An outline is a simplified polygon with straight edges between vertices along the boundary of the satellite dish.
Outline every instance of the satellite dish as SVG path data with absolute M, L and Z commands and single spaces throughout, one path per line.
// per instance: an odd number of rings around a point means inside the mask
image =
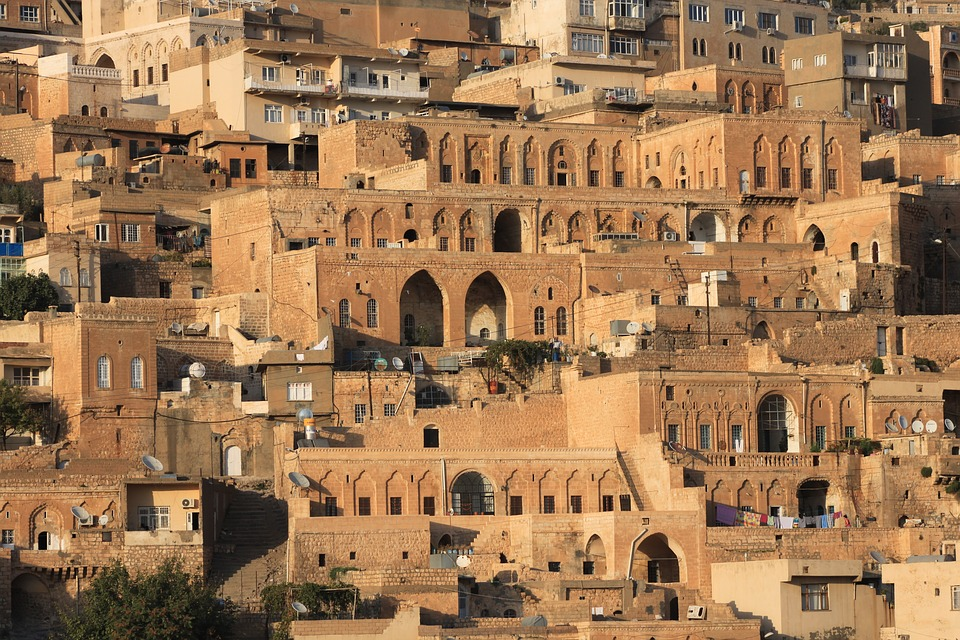
M 398 357 L 394 357 L 392 360 L 393 367 L 398 371 L 399 371 L 403 370 L 404 366 L 403 360 Z
M 935 433 L 937 429 L 937 425 L 935 421 L 931 419 L 925 423 L 925 428 L 928 433 Z
M 645 222 L 648 218 L 642 213 L 637 211 L 633 211 L 632 214 L 635 219 L 641 222 Z
M 304 407 L 299 410 L 296 415 L 298 421 L 302 421 L 309 418 L 313 418 L 314 415 L 311 409 L 307 407 Z
M 471 565 L 471 559 L 467 556 L 461 555 L 456 558 L 456 565 L 461 568 L 465 568 Z
M 945 419 L 944 420 L 944 426 L 947 431 L 954 431 L 955 427 L 954 423 L 951 419 L 947 418 Z
M 176 322 L 173 322 L 169 328 L 172 333 L 176 334 L 180 334 L 183 332 L 183 328 L 181 324 Z
M 889 421 L 885 423 L 885 427 L 888 431 L 892 433 L 896 433 L 899 432 L 899 428 L 894 424 Z
M 289 480 L 295 485 L 301 488 L 309 488 L 310 484 L 309 480 L 306 476 L 301 473 L 293 471 L 295 472 L 289 472 L 288 476 Z
M 907 431 L 909 428 L 909 423 L 905 416 L 900 416 L 898 422 L 899 426 L 902 431 Z
M 880 552 L 876 551 L 870 551 L 869 554 L 872 559 L 879 564 L 886 564 L 887 560 Z
M 164 467 L 162 463 L 156 458 L 152 456 L 148 455 L 144 455 L 141 459 L 143 465 L 149 470 L 158 472 L 163 471 Z
M 308 612 L 307 607 L 302 603 L 298 601 L 295 601 L 291 603 L 292 608 L 299 614 L 304 614 Z
M 641 330 L 641 325 L 636 322 L 629 322 L 626 327 L 627 334 L 633 335 L 637 334 Z
M 923 423 L 919 420 L 914 420 L 911 426 L 914 433 L 921 433 L 924 429 Z
M 79 520 L 84 521 L 89 520 L 90 516 L 86 509 L 81 506 L 73 506 L 71 509 L 72 514 Z
M 291 13 L 295 15 L 299 13 L 299 7 L 295 4 L 290 4 L 289 9 Z
M 98 521 L 101 526 L 105 526 L 110 522 L 110 518 L 108 515 L 104 514 L 99 517 Z
M 521 619 L 521 626 L 526 627 L 547 627 L 547 620 L 544 616 L 540 615 L 531 616 L 525 617 Z
M 205 366 L 201 363 L 195 362 L 190 364 L 188 368 L 189 376 L 192 378 L 202 378 L 205 376 L 206 370 Z
M 460 60 L 463 61 L 468 61 L 469 59 L 469 55 L 465 52 L 464 52 L 460 54 Z
M 388 47 L 387 51 L 392 55 L 396 55 L 399 53 L 398 52 L 395 48 L 391 47 Z
M 208 0 L 208 4 L 212 6 L 217 6 L 218 4 L 218 0 Z
M 642 322 L 641 326 L 644 332 L 648 333 L 652 333 L 655 329 L 655 325 L 649 322 Z
M 408 56 L 410 52 L 407 48 L 400 48 L 399 50 L 398 48 L 398 53 L 403 57 L 404 57 Z
M 822 0 L 820 3 L 822 7 L 828 10 L 830 10 L 832 7 L 831 3 L 827 0 Z
M 674 452 L 680 454 L 686 453 L 686 448 L 681 444 L 677 442 L 669 442 L 668 447 Z
M 593 285 L 589 285 L 588 288 L 591 292 L 595 294 L 599 294 L 600 290 L 597 286 Z
M 374 368 L 378 371 L 383 371 L 387 369 L 388 363 L 385 358 L 377 358 L 374 362 Z

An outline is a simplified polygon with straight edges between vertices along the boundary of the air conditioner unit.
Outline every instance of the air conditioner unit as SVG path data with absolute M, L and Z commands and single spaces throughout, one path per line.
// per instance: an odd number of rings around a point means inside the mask
M 668 231 L 663 233 L 664 241 L 678 241 L 678 235 L 676 232 Z
M 706 611 L 704 606 L 692 605 L 688 607 L 687 618 L 689 620 L 705 620 L 706 616 Z
M 287 54 L 281 54 L 280 57 L 280 62 L 283 64 L 289 64 L 290 62 L 290 56 Z
M 187 509 L 192 509 L 197 507 L 197 499 L 191 498 L 184 498 L 181 502 L 182 508 Z
M 81 526 L 87 527 L 96 525 L 97 519 L 92 515 L 88 515 L 88 517 L 83 519 L 78 519 L 78 525 Z
M 740 22 L 735 22 L 733 26 L 734 30 L 738 32 L 742 32 L 744 27 L 744 24 Z
M 557 76 L 559 77 L 555 77 L 554 82 L 556 86 L 562 86 L 566 83 L 565 82 L 564 78 Z
M 767 28 L 766 31 L 767 35 L 772 36 L 776 34 L 776 29 L 772 28 Z

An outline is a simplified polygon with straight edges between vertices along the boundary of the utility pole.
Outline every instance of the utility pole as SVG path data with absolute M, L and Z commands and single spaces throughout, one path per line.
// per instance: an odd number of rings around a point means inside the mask
M 710 274 L 708 271 L 704 276 L 704 280 L 706 287 L 706 313 L 708 346 L 712 345 L 710 307 Z
M 74 240 L 74 250 L 77 267 L 77 296 L 76 303 L 81 302 L 81 265 L 80 240 Z M 76 311 L 76 304 L 75 309 Z

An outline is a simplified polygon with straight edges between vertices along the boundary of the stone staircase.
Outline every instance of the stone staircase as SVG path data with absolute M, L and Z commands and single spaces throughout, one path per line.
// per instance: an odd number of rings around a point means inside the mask
M 265 585 L 283 581 L 285 577 L 285 556 L 287 533 L 287 517 L 285 504 L 273 496 L 269 482 L 261 482 L 256 489 L 234 488 L 214 552 L 211 571 L 211 578 L 219 583 L 222 596 L 242 605 L 259 604 L 261 590 Z

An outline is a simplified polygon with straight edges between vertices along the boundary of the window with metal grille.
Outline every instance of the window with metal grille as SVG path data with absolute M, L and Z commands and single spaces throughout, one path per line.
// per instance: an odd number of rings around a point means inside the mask
M 534 185 L 536 182 L 536 168 L 525 168 L 524 177 L 524 184 L 529 185 Z
M 628 494 L 621 494 L 619 497 L 620 507 L 620 511 L 626 512 L 631 511 L 632 505 L 631 496 Z
M 782 167 L 780 171 L 780 185 L 781 189 L 788 189 L 792 188 L 792 182 L 791 167 Z
M 136 389 L 144 389 L 143 366 L 143 359 L 137 355 L 131 361 L 131 388 Z
M 435 498 L 431 496 L 423 497 L 423 515 L 434 516 L 436 511 L 435 508 Z
M 537 306 L 534 311 L 534 335 L 545 335 L 545 317 L 544 308 Z
M 506 185 L 512 184 L 512 167 L 508 166 L 503 166 L 505 167 L 501 167 L 501 172 L 500 178 L 501 184 Z
M 595 187 L 600 186 L 600 170 L 590 170 L 588 176 L 588 186 Z
M 441 165 L 441 170 L 440 181 L 444 183 L 448 183 L 452 182 L 452 178 L 453 174 L 452 169 L 452 165 L 445 164 Z
M 476 246 L 476 239 L 471 237 L 467 237 L 469 238 L 464 238 L 464 252 L 475 252 Z
M 625 175 L 623 171 L 614 171 L 614 187 L 621 188 L 625 186 Z
M 802 189 L 813 189 L 813 168 L 802 168 L 801 175 Z
M 335 247 L 337 244 L 337 239 L 334 237 L 326 237 L 325 240 L 325 246 L 330 247 Z
M 671 424 L 667 426 L 668 438 L 668 442 L 680 442 L 680 428 L 678 424 Z
M 339 304 L 339 326 L 343 328 L 349 328 L 351 324 L 351 315 L 350 302 L 346 299 L 342 299 Z
M 543 498 L 543 514 L 555 514 L 555 496 L 549 495 L 545 495 Z
M 606 512 L 614 512 L 614 495 L 603 495 L 601 499 L 601 511 Z
M 98 357 L 97 366 L 97 387 L 103 389 L 110 388 L 110 359 L 105 355 Z
M 523 511 L 523 497 L 514 495 L 515 496 L 510 496 L 509 505 L 509 515 L 522 515 Z
M 827 170 L 827 188 L 830 190 L 838 190 L 838 170 L 832 168 Z
M 582 513 L 582 496 L 578 495 L 572 495 L 570 498 L 570 509 L 571 513 Z
M 856 426 L 844 426 L 844 438 L 856 438 Z
M 708 424 L 699 425 L 699 448 L 702 450 L 710 450 L 712 447 L 712 427 Z
M 775 303 L 773 305 L 775 309 L 782 309 L 783 307 L 783 298 L 781 297 L 774 297 L 773 303 Z
M 287 401 L 312 401 L 312 382 L 287 382 Z
M 828 585 L 824 583 L 801 584 L 801 607 L 803 611 L 825 611 L 829 609 Z
M 757 188 L 766 188 L 766 167 L 762 166 L 758 166 L 755 170 L 755 182 Z
M 438 246 L 439 251 L 449 251 L 449 237 L 440 237 L 439 240 L 439 248 Z
M 364 404 L 355 404 L 355 424 L 361 424 L 365 422 L 367 411 L 367 406 Z
M 817 425 L 819 426 L 815 426 L 815 442 L 822 451 L 826 446 L 826 426 L 822 425 Z
M 389 497 L 389 515 L 402 515 L 402 497 Z
M 391 417 L 396 416 L 397 405 L 393 403 L 385 403 L 383 406 L 383 413 L 384 417 Z
M 801 310 L 805 308 L 806 299 L 803 297 L 796 297 L 795 300 L 795 308 L 799 310 Z
M 41 369 L 33 367 L 13 367 L 13 384 L 21 386 L 40 386 L 41 374 Z
M 368 497 L 358 497 L 357 508 L 357 515 L 362 516 L 371 516 L 371 499 Z
M 337 497 L 326 497 L 324 502 L 325 512 L 325 516 L 338 516 Z
M 567 312 L 565 307 L 558 307 L 556 314 L 556 335 L 561 336 L 567 335 L 568 328 L 567 325 Z
M 140 242 L 140 224 L 121 224 L 121 241 L 131 243 Z
M 14 544 L 14 530 L 10 529 L 2 529 L 2 535 L 0 535 L 0 544 L 9 545 Z
M 731 448 L 735 450 L 739 451 L 742 446 L 743 440 L 743 425 L 731 425 Z
M 367 301 L 367 328 L 378 328 L 378 303 L 374 298 Z

